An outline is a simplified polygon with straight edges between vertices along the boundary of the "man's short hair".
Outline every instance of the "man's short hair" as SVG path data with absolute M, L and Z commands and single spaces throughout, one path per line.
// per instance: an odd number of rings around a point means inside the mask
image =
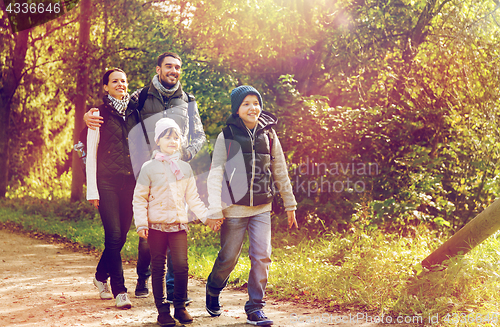
M 157 62 L 157 66 L 161 67 L 163 61 L 165 57 L 172 57 L 179 60 L 182 66 L 182 60 L 178 54 L 173 52 L 166 52 L 158 56 Z

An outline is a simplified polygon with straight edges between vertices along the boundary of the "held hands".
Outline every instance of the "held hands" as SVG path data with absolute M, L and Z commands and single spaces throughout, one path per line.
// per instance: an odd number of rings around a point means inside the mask
M 298 225 L 296 220 L 295 211 L 295 210 L 291 211 L 287 211 L 288 221 L 288 229 L 292 229 L 294 225 L 298 230 Z
M 148 229 L 142 229 L 144 230 L 140 230 L 138 233 L 139 237 L 146 239 L 148 238 Z
M 95 130 L 96 128 L 100 127 L 103 122 L 103 117 L 101 116 L 94 116 L 93 114 L 99 110 L 96 108 L 91 108 L 86 114 L 85 112 L 84 119 L 85 123 L 89 129 Z
M 206 224 L 207 225 L 215 232 L 219 230 L 223 222 L 224 218 L 220 218 L 222 219 L 207 219 Z

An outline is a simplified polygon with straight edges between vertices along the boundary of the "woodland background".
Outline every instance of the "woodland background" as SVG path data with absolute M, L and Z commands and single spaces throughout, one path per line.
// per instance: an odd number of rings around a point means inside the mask
M 422 223 L 436 229 L 459 228 L 490 204 L 497 195 L 500 151 L 499 114 L 500 5 L 497 1 L 451 0 L 246 0 L 189 1 L 82 0 L 77 7 L 58 19 L 25 31 L 12 33 L 6 13 L 0 10 L 0 197 L 15 197 L 36 194 L 49 200 L 60 195 L 56 191 L 62 185 L 71 191 L 72 202 L 82 200 L 83 175 L 72 147 L 83 124 L 82 117 L 87 108 L 99 105 L 102 94 L 101 78 L 106 68 L 120 67 L 128 74 L 130 92 L 149 83 L 153 75 L 157 56 L 164 51 L 178 52 L 183 60 L 182 87 L 195 95 L 208 139 L 215 139 L 230 112 L 229 90 L 241 84 L 251 84 L 262 92 L 265 109 L 277 115 L 280 121 L 278 132 L 290 166 L 290 174 L 298 204 L 299 223 L 313 229 L 347 230 L 355 225 L 408 233 Z M 344 188 L 341 192 L 317 190 L 318 180 L 339 186 L 348 179 L 364 183 L 364 190 Z M 327 170 L 336 165 L 364 166 L 376 163 L 378 173 L 342 172 L 334 174 Z

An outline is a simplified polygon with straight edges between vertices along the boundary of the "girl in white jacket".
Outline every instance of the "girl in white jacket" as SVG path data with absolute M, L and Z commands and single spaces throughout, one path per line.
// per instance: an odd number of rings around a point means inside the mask
M 162 118 L 155 125 L 155 141 L 160 151 L 156 152 L 153 158 L 142 166 L 134 191 L 133 208 L 135 223 L 139 236 L 148 240 L 151 256 L 152 283 L 154 299 L 158 312 L 158 325 L 163 326 L 173 326 L 177 323 L 170 315 L 170 307 L 165 292 L 165 281 L 167 248 L 170 248 L 174 278 L 174 317 L 182 324 L 189 323 L 193 320 L 190 314 L 186 311 L 185 304 L 187 297 L 188 273 L 187 246 L 188 216 L 185 206 L 185 202 L 201 221 L 209 225 L 212 229 L 217 230 L 222 222 L 221 220 L 207 220 L 207 208 L 199 197 L 193 172 L 189 164 L 179 159 L 182 155 L 180 128 L 174 120 L 169 118 Z

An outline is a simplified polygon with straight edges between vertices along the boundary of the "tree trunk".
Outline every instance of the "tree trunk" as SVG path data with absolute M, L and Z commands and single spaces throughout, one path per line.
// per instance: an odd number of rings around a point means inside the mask
M 445 267 L 442 262 L 459 254 L 464 255 L 476 246 L 481 243 L 494 233 L 500 228 L 500 199 L 494 202 L 461 229 L 426 258 L 422 262 L 422 266 L 431 270 L 439 270 Z
M 88 47 L 90 32 L 90 26 L 91 0 L 82 0 L 80 3 L 80 10 L 79 49 L 78 53 L 79 61 L 79 68 L 77 76 L 77 95 L 75 98 L 75 122 L 73 136 L 74 143 L 78 142 L 80 132 L 84 127 L 83 117 L 85 112 L 88 89 L 89 74 L 88 67 Z M 74 150 L 72 152 L 72 175 L 71 198 L 72 202 L 81 200 L 84 180 L 84 175 L 81 168 L 80 159 Z
M 8 132 L 10 121 L 12 101 L 17 89 L 20 84 L 22 75 L 25 65 L 26 52 L 27 54 L 29 29 L 17 33 L 14 37 L 15 44 L 11 59 L 7 62 L 11 65 L 2 71 L 2 81 L 3 87 L 0 87 L 0 198 L 4 198 L 6 193 L 9 181 L 9 144 L 10 136 Z

